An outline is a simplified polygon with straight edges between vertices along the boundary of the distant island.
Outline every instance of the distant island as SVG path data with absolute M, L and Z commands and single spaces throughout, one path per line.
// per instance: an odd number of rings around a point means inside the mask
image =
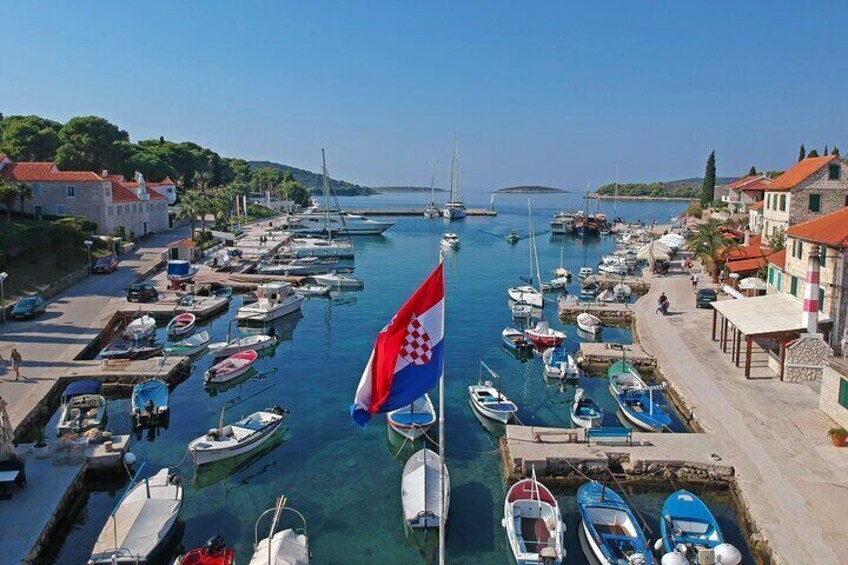
M 559 188 L 540 186 L 515 186 L 513 187 L 509 187 L 503 188 L 493 191 L 493 193 L 500 194 L 548 194 L 567 193 L 568 191 Z
M 698 177 L 668 181 L 658 181 L 647 183 L 619 183 L 617 192 L 619 198 L 625 199 L 629 198 L 640 199 L 665 199 L 688 200 L 694 198 L 699 198 L 703 183 L 703 178 Z M 600 199 L 610 199 L 616 196 L 616 183 L 609 183 L 600 187 L 591 196 Z M 735 177 L 716 178 L 716 185 L 727 184 L 734 181 Z
M 370 187 L 375 193 L 428 193 L 431 191 L 430 187 L 417 187 L 411 186 L 407 187 L 401 186 L 384 186 L 380 187 Z M 440 188 L 435 188 L 434 192 L 448 192 L 448 190 Z
M 286 172 L 290 172 L 295 180 L 307 188 L 313 193 L 317 193 L 321 191 L 323 182 L 321 174 L 278 163 L 266 161 L 248 161 L 251 170 L 255 170 L 261 168 L 271 168 Z M 369 187 L 331 178 L 332 187 L 338 195 L 344 196 L 372 195 L 378 193 Z

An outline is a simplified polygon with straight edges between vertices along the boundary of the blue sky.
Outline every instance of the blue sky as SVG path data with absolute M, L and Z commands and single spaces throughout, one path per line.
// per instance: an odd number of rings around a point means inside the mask
M 429 163 L 434 160 L 441 179 L 446 179 L 452 134 L 459 136 L 464 191 L 482 191 L 517 184 L 543 184 L 578 190 L 613 180 L 618 166 L 621 181 L 667 179 L 701 175 L 708 152 L 715 147 L 720 175 L 743 174 L 752 163 L 763 169 L 785 169 L 794 162 L 800 142 L 809 148 L 835 144 L 848 152 L 848 113 L 844 6 L 836 2 L 603 2 L 369 2 L 4 2 L 4 24 L 0 40 L 0 111 L 6 114 L 37 114 L 63 121 L 75 115 L 101 114 L 128 131 L 134 140 L 153 137 L 196 141 L 225 155 L 278 161 L 313 170 L 320 168 L 320 147 L 326 146 L 332 176 L 365 184 L 429 184 Z

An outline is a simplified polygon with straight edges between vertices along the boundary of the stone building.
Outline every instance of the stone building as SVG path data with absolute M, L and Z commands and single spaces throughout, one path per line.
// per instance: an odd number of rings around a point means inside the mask
M 764 199 L 752 204 L 747 207 L 748 211 L 749 229 L 750 233 L 763 234 L 763 210 L 765 203 Z
M 715 189 L 716 198 L 728 204 L 729 213 L 745 213 L 749 206 L 763 200 L 765 191 L 772 182 L 772 179 L 762 174 L 750 175 L 725 185 L 720 186 Z
M 841 427 L 848 428 L 848 361 L 841 358 L 829 358 L 824 365 L 820 395 L 820 409 Z
M 767 239 L 779 233 L 784 232 L 790 227 L 848 206 L 848 168 L 840 157 L 832 155 L 823 157 L 806 158 L 774 180 L 765 190 L 765 204 L 763 210 L 763 228 L 762 235 Z

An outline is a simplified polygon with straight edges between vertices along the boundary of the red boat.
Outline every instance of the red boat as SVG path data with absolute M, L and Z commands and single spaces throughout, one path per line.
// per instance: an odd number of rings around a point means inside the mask
M 543 349 L 551 347 L 556 347 L 562 344 L 566 336 L 564 332 L 552 329 L 546 320 L 542 320 L 537 323 L 535 327 L 525 330 L 525 337 L 538 349 Z
M 177 564 L 182 565 L 233 565 L 234 561 L 234 550 L 230 548 L 226 547 L 224 540 L 221 536 L 216 536 L 208 541 L 202 548 L 197 548 L 192 550 L 177 560 Z

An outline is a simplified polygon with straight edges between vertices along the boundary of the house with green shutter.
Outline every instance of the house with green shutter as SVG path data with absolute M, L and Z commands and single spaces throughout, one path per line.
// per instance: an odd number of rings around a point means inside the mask
M 845 358 L 833 357 L 825 360 L 820 393 L 820 409 L 841 427 L 848 428 L 848 362 Z

